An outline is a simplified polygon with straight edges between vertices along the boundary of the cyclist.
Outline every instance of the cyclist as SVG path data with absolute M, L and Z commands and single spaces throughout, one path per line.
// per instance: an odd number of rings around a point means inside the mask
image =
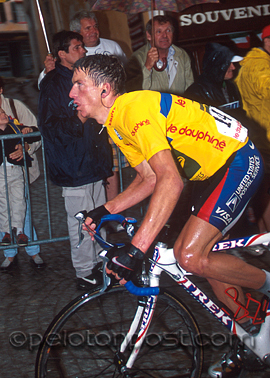
M 258 290 L 269 296 L 270 282 L 270 273 L 250 265 L 235 256 L 210 251 L 214 244 L 221 239 L 240 217 L 247 205 L 259 186 L 263 176 L 263 165 L 260 154 L 248 137 L 246 128 L 239 122 L 218 109 L 197 103 L 179 96 L 150 91 L 143 91 L 124 93 L 125 76 L 123 68 L 115 56 L 96 55 L 80 59 L 74 64 L 73 85 L 70 93 L 82 117 L 95 119 L 106 127 L 113 140 L 120 148 L 138 174 L 128 188 L 113 199 L 89 213 L 85 223 L 93 228 L 102 216 L 109 213 L 119 213 L 151 195 L 148 209 L 141 225 L 131 242 L 123 247 L 112 249 L 110 253 L 110 261 L 107 265 L 107 272 L 115 274 L 122 285 L 139 267 L 144 255 L 170 216 L 178 200 L 183 188 L 182 174 L 190 180 L 199 182 L 198 196 L 192 207 L 192 214 L 186 223 L 175 243 L 174 250 L 175 257 L 183 268 L 208 280 L 218 298 L 234 311 L 236 306 L 225 293 L 225 289 L 233 285 L 239 291 L 239 300 L 244 303 L 244 296 L 240 286 Z M 227 355 L 209 374 L 214 377 L 232 377 L 242 368 L 238 353 Z

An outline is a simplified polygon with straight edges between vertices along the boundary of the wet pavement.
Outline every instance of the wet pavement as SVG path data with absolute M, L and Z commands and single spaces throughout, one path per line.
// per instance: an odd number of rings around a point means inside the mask
M 0 377 L 15 378 L 29 378 L 34 377 L 34 368 L 37 349 L 42 336 L 52 319 L 61 309 L 66 304 L 81 293 L 77 290 L 74 270 L 71 263 L 69 241 L 41 245 L 41 255 L 46 263 L 46 268 L 38 270 L 30 264 L 29 257 L 25 252 L 24 248 L 20 248 L 18 256 L 18 263 L 12 271 L 5 273 L 0 273 L 1 286 L 0 297 Z M 176 287 L 170 280 L 164 279 L 163 281 L 166 286 L 173 286 L 174 294 L 179 295 L 190 307 L 202 331 L 207 337 L 208 342 L 205 348 L 205 356 L 204 369 L 202 377 L 208 377 L 207 367 L 226 350 L 231 339 L 226 329 L 221 326 L 207 311 L 203 310 L 199 304 L 189 298 L 183 290 Z M 33 220 L 38 235 L 43 238 L 48 234 L 47 225 L 44 213 L 45 202 L 43 188 L 43 174 L 39 179 L 31 185 Z M 49 194 L 54 237 L 67 236 L 66 218 L 63 200 L 61 196 L 61 189 L 49 183 Z M 6 89 L 5 93 L 22 100 L 36 113 L 38 93 L 34 81 L 17 80 L 16 83 L 12 83 Z M 266 253 L 258 258 L 244 253 L 243 256 L 250 262 L 262 268 L 270 270 L 270 254 Z M 184 222 L 187 208 L 189 190 L 186 190 L 183 200 L 180 204 L 176 218 L 181 226 Z M 241 378 L 265 378 L 270 377 L 270 368 L 263 372 L 258 371 L 251 373 L 245 372 L 241 373 Z M 203 279 L 195 278 L 196 282 L 200 284 L 200 288 L 213 295 L 209 284 Z M 137 217 L 140 222 L 141 216 L 141 208 L 136 207 L 131 210 L 127 211 L 126 215 Z M 125 186 L 134 176 L 133 170 L 127 168 L 124 172 L 124 180 Z M 241 233 L 244 228 L 247 233 L 246 224 L 244 224 L 235 231 Z M 111 240 L 122 239 L 121 234 L 111 236 Z

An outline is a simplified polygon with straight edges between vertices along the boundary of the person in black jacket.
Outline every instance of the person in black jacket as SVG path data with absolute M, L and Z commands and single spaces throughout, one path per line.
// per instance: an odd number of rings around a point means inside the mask
M 4 167 L 2 145 L 0 147 L 0 231 L 4 233 L 4 236 L 0 244 L 6 246 L 11 244 L 11 235 L 9 231 L 9 221 L 6 191 L 6 182 L 8 193 L 12 228 L 16 230 L 16 241 L 19 246 L 26 246 L 28 243 L 28 237 L 23 233 L 23 229 L 26 212 L 25 188 L 24 175 L 22 168 L 24 164 L 22 143 L 20 138 L 4 139 L 4 154 L 6 167 Z M 36 126 L 27 127 L 22 125 L 15 119 L 10 118 L 1 107 L 0 110 L 0 135 L 27 134 L 38 130 Z M 25 152 L 26 162 L 27 167 L 31 166 L 31 159 L 27 152 Z M 38 137 L 27 138 L 27 143 L 30 144 L 36 141 Z
M 76 248 L 79 242 L 78 221 L 73 217 L 79 211 L 90 208 L 92 209 L 105 203 L 105 195 L 104 180 L 112 174 L 112 158 L 106 130 L 95 121 L 84 118 L 77 112 L 69 93 L 72 87 L 73 64 L 81 57 L 85 56 L 85 51 L 82 36 L 78 33 L 70 31 L 61 31 L 53 36 L 53 55 L 57 58 L 55 68 L 47 74 L 40 84 L 40 94 L 38 110 L 38 123 L 41 134 L 44 138 L 45 154 L 50 178 L 53 183 L 62 187 L 65 204 L 70 239 L 72 263 L 76 271 L 78 288 L 83 289 L 92 287 L 100 282 L 101 274 L 97 269 L 99 246 L 90 237 L 86 232 L 80 248 Z
M 195 101 L 220 108 L 225 112 L 229 114 L 241 122 L 245 126 L 248 128 L 250 138 L 256 146 L 258 135 L 261 135 L 260 129 L 256 123 L 246 115 L 246 111 L 243 109 L 242 104 L 241 95 L 233 81 L 235 67 L 234 63 L 241 61 L 243 58 L 233 53 L 228 47 L 215 43 L 207 43 L 203 60 L 203 72 L 191 86 L 185 91 L 184 96 Z M 264 248 L 256 247 L 253 253 L 258 254 L 258 255 L 264 252 Z M 250 205 L 247 210 L 253 215 L 254 210 Z M 260 217 L 260 212 L 258 211 L 258 220 Z
M 187 90 L 185 91 L 184 96 L 198 102 L 218 107 L 229 108 L 237 108 L 241 107 L 241 97 L 237 89 L 237 88 L 231 80 L 233 77 L 233 72 L 235 69 L 234 63 L 241 61 L 243 58 L 234 54 L 228 47 L 215 43 L 208 43 L 205 48 L 205 52 L 203 60 L 203 72 Z

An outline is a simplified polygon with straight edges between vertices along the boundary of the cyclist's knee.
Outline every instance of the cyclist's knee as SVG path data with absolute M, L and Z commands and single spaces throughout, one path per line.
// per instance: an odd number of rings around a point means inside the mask
M 198 275 L 203 276 L 205 271 L 207 270 L 208 258 L 203 256 L 199 253 L 189 248 L 183 248 L 180 250 L 176 250 L 174 251 L 175 255 L 176 258 L 181 267 L 185 269 L 187 271 L 196 275 Z

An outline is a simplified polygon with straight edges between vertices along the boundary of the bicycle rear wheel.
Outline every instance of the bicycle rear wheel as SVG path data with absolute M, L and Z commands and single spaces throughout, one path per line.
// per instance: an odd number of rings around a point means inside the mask
M 69 304 L 58 314 L 50 325 L 39 348 L 36 360 L 36 378 L 83 378 L 100 377 L 104 378 L 115 377 L 150 377 L 161 378 L 186 377 L 199 378 L 201 373 L 203 358 L 200 334 L 195 320 L 185 305 L 168 293 L 159 294 L 152 322 L 143 345 L 132 368 L 125 374 L 120 373 L 115 362 L 115 355 L 123 338 L 130 326 L 138 305 L 138 298 L 127 291 L 124 287 L 116 286 L 106 293 L 92 292 L 77 298 Z M 131 347 L 125 353 L 123 358 L 128 358 Z

